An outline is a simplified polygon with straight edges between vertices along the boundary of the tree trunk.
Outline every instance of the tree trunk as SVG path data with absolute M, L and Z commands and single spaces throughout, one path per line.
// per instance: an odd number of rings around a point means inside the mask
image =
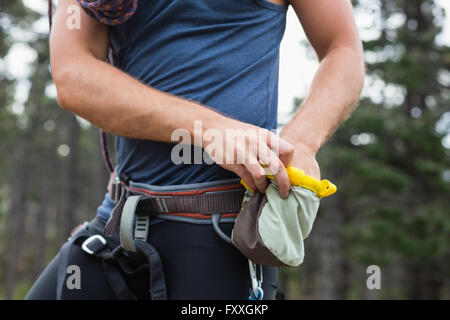
M 61 237 L 64 242 L 70 234 L 71 230 L 75 227 L 75 219 L 78 197 L 79 194 L 77 189 L 78 185 L 78 144 L 80 129 L 77 119 L 71 113 L 67 120 L 68 122 L 68 133 L 67 131 L 68 145 L 70 149 L 68 156 L 64 159 L 63 178 L 62 213 L 61 217 L 62 232 Z
M 37 232 L 36 239 L 36 255 L 34 269 L 34 273 L 36 277 L 41 273 L 47 263 L 46 256 L 47 243 L 48 219 L 49 214 L 48 213 L 50 205 L 54 198 L 54 192 L 53 187 L 56 183 L 54 178 L 57 165 L 55 156 L 48 158 L 43 167 L 43 173 L 40 179 L 40 183 L 39 200 L 37 216 L 36 227 Z M 49 147 L 49 151 L 53 151 L 56 150 L 57 144 L 57 135 L 53 135 L 52 141 Z
M 407 299 L 418 300 L 437 300 L 441 298 L 442 289 L 444 284 L 442 280 L 444 277 L 441 273 L 438 264 L 433 262 L 427 262 L 423 263 L 417 262 L 418 263 L 411 264 L 409 268 L 410 279 L 411 279 L 407 297 Z
M 341 236 L 341 232 L 343 225 L 343 216 L 340 209 L 338 196 L 337 195 L 323 200 L 320 206 L 320 214 L 322 218 L 320 222 L 321 249 L 320 251 L 321 255 L 320 280 L 320 299 L 345 299 L 346 295 L 346 273 L 342 249 Z
M 18 138 L 20 139 L 14 154 L 14 159 L 10 187 L 11 185 L 11 206 L 7 216 L 6 240 L 7 246 L 5 250 L 5 268 L 4 277 L 6 292 L 6 299 L 11 299 L 14 294 L 19 265 L 23 246 L 24 235 L 26 223 L 27 211 L 27 204 L 30 175 L 30 157 L 29 153 L 31 149 L 31 136 L 28 132 Z

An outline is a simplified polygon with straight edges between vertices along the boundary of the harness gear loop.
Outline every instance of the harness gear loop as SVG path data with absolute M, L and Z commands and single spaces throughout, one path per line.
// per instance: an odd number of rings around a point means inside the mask
M 126 251 L 133 252 L 138 252 L 144 255 L 147 259 L 149 266 L 151 287 L 150 285 L 150 292 L 153 300 L 163 300 L 167 299 L 166 287 L 163 268 L 159 254 L 154 247 L 147 242 L 149 226 L 149 217 L 144 215 L 136 215 L 136 209 L 143 196 L 139 195 L 133 195 L 128 197 L 123 207 L 121 218 L 119 231 L 121 247 Z M 134 236 L 133 235 L 133 228 L 135 221 L 136 216 L 136 222 Z
M 138 204 L 142 197 L 143 196 L 137 195 L 129 196 L 125 202 L 122 212 L 120 223 L 120 227 L 119 231 L 120 237 L 120 241 L 123 248 L 127 251 L 136 252 L 136 248 L 134 243 L 133 232 L 135 213 Z M 145 237 L 145 241 L 147 240 Z

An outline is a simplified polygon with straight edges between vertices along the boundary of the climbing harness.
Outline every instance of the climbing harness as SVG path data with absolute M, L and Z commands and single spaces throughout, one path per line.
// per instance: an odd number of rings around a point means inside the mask
M 138 239 L 143 240 L 148 238 L 149 220 L 152 216 L 163 219 L 195 223 L 211 223 L 218 236 L 232 245 L 231 239 L 220 229 L 219 222 L 234 222 L 241 209 L 245 189 L 238 183 L 239 179 L 234 179 L 200 184 L 203 189 L 198 189 L 195 184 L 160 187 L 131 182 L 126 175 L 122 174 L 122 179 L 115 177 L 111 190 L 111 198 L 116 201 L 116 205 L 105 228 L 105 235 L 111 234 L 119 225 L 121 246 L 128 251 L 135 251 L 134 243 Z M 263 296 L 262 284 L 263 280 L 262 265 L 259 265 L 259 280 L 256 274 L 256 265 L 248 259 L 250 277 L 252 285 L 249 296 L 249 300 L 261 300 Z M 145 210 L 139 211 L 139 206 Z
M 232 245 L 231 239 L 220 229 L 219 222 L 234 222 L 241 209 L 245 189 L 238 183 L 240 179 L 234 179 L 198 184 L 170 186 L 161 187 L 135 183 L 129 180 L 123 173 L 121 179 L 116 176 L 111 191 L 111 197 L 116 201 L 116 205 L 105 228 L 105 234 L 112 234 L 118 227 L 122 247 L 127 251 L 134 252 L 136 240 L 144 241 L 148 237 L 150 217 L 156 217 L 167 220 L 195 223 L 210 223 L 219 237 Z M 250 277 L 252 286 L 249 291 L 249 300 L 262 300 L 263 296 L 263 267 L 259 264 L 259 279 L 256 273 L 257 265 L 248 259 Z
M 127 179 L 127 183 L 117 178 L 115 185 L 111 190 L 111 198 L 115 199 L 116 204 L 112 212 L 110 219 L 106 224 L 104 236 L 90 232 L 87 224 L 78 228 L 63 246 L 60 252 L 58 267 L 58 299 L 62 296 L 70 251 L 73 245 L 78 245 L 85 252 L 102 260 L 107 280 L 119 299 L 136 299 L 127 287 L 119 268 L 128 274 L 133 274 L 145 268 L 149 269 L 150 279 L 149 287 L 152 300 L 167 299 L 167 293 L 164 278 L 163 266 L 158 252 L 148 241 L 150 222 L 152 218 L 201 224 L 213 224 L 223 237 L 227 237 L 220 228 L 219 223 L 235 221 L 241 207 L 244 190 L 238 179 L 233 179 L 206 183 L 170 186 L 153 186 L 140 183 L 135 183 Z M 145 257 L 145 264 L 134 269 L 129 267 L 129 254 L 136 254 Z M 108 242 L 109 237 L 115 237 L 119 245 L 110 249 Z M 262 296 L 255 293 L 256 298 Z M 127 177 L 122 174 L 122 178 Z

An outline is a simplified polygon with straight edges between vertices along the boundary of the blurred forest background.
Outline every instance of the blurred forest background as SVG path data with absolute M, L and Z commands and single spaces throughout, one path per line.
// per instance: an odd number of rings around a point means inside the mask
M 299 269 L 282 269 L 281 282 L 288 299 L 450 299 L 450 47 L 436 42 L 446 18 L 444 10 L 433 0 L 361 0 L 353 2 L 358 10 L 369 4 L 380 22 L 371 27 L 374 35 L 364 41 L 368 72 L 363 98 L 353 115 L 321 150 L 319 156 L 323 176 L 335 182 L 339 187 L 338 194 L 323 201 L 311 236 L 306 241 L 306 260 Z M 0 299 L 22 299 L 33 282 L 57 251 L 75 225 L 92 218 L 104 195 L 108 175 L 101 158 L 97 129 L 57 107 L 49 69 L 48 34 L 32 31 L 35 23 L 43 17 L 17 0 L 0 0 Z M 14 75 L 8 71 L 5 61 L 24 45 L 34 49 L 28 58 L 31 70 Z M 368 290 L 366 267 L 377 264 L 381 269 L 381 290 Z M 301 102 L 301 96 L 293 104 Z

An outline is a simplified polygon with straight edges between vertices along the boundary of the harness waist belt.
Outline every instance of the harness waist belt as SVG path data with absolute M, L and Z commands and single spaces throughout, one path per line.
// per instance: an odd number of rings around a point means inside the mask
M 238 214 L 241 208 L 244 190 L 240 185 L 230 185 L 226 186 L 192 191 L 185 191 L 165 193 L 157 193 L 142 189 L 130 188 L 130 195 L 139 195 L 143 196 L 143 200 L 141 200 L 136 212 L 151 216 L 165 214 L 174 215 L 195 216 L 199 218 L 206 216 L 206 218 L 212 214 L 216 213 L 227 214 Z
M 222 218 L 235 218 L 241 210 L 243 197 L 246 189 L 239 183 L 239 179 L 224 180 L 220 181 L 194 184 L 169 186 L 160 186 L 148 185 L 124 180 L 122 176 L 121 179 L 116 179 L 111 188 L 110 193 L 111 197 L 116 203 L 105 228 L 105 235 L 109 235 L 118 227 L 126 199 L 130 196 L 137 195 L 141 196 L 135 211 L 137 215 L 169 217 L 174 216 L 189 219 L 210 219 L 213 214 L 220 213 Z

